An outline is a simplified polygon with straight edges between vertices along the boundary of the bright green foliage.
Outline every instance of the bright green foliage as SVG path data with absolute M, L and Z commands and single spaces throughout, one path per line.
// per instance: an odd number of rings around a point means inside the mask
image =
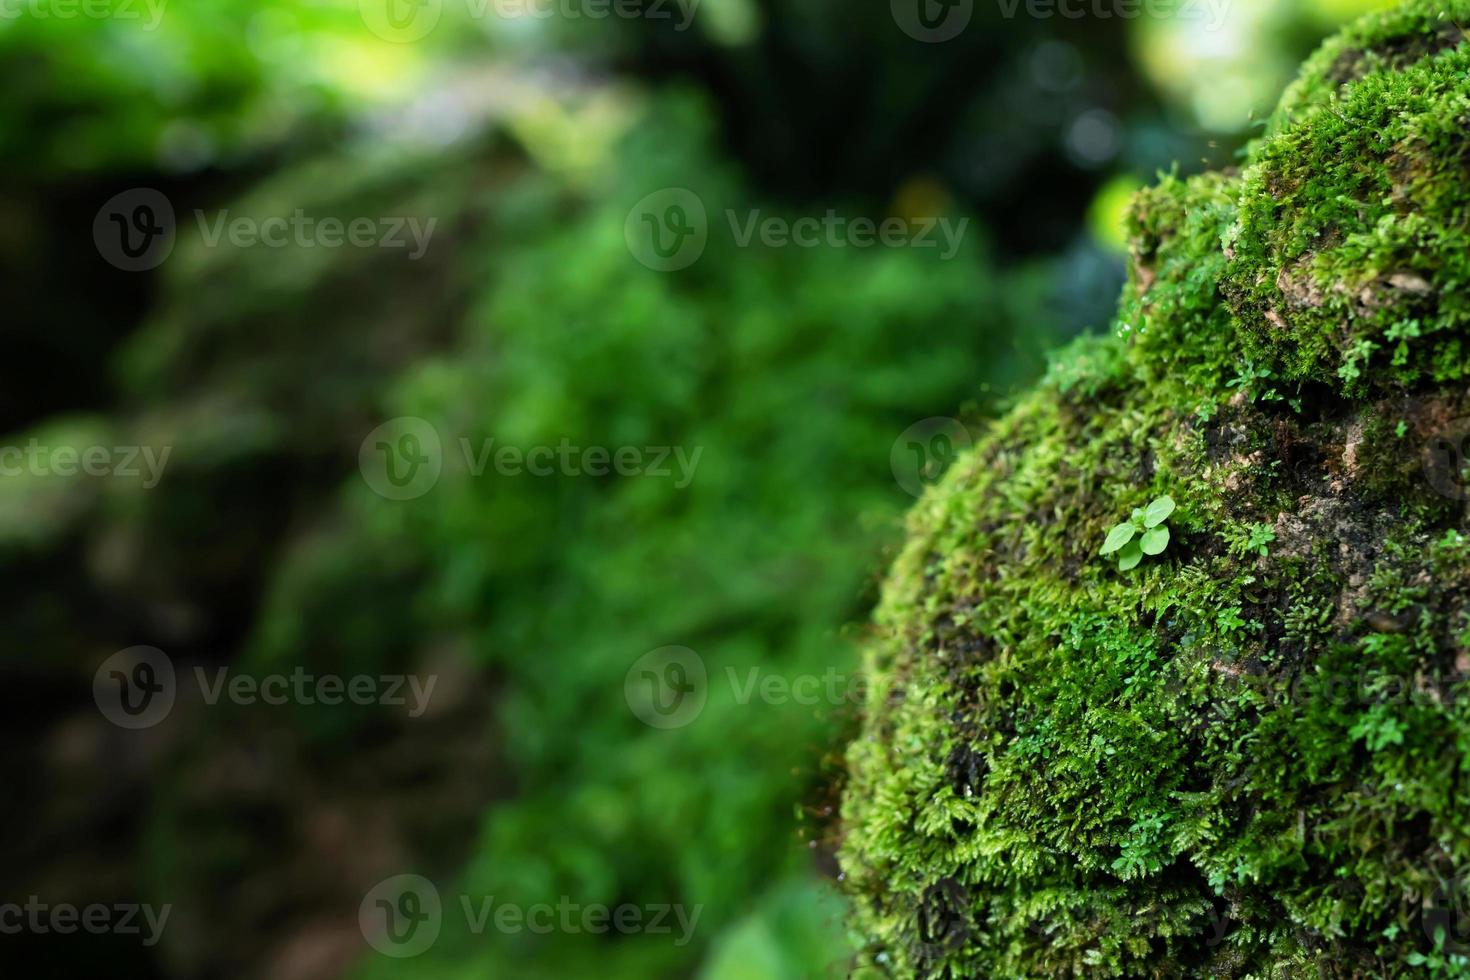
M 1110 531 L 1100 552 L 1104 556 L 1116 553 L 1119 557 L 1119 569 L 1125 572 L 1137 566 L 1144 555 L 1157 556 L 1165 550 L 1169 542 L 1169 530 L 1163 523 L 1173 511 L 1175 506 L 1173 500 L 1166 495 L 1156 499 L 1145 509 L 1135 509 L 1129 521 L 1117 525 Z
M 1319 55 L 1239 174 L 1165 179 L 1137 197 L 1132 217 L 1132 267 L 1114 336 L 1073 343 L 1040 386 L 990 429 L 911 513 L 909 541 L 887 581 L 867 662 L 871 697 L 863 734 L 850 746 L 842 858 L 871 964 L 899 976 L 1284 976 L 1469 975 L 1461 874 L 1470 871 L 1470 683 L 1470 557 L 1456 485 L 1427 470 L 1422 450 L 1469 410 L 1460 351 L 1466 328 L 1470 48 L 1438 43 L 1448 24 L 1470 22 L 1470 2 L 1420 3 L 1361 23 Z M 1122 555 L 1148 525 L 1148 511 L 1114 527 L 1145 492 L 1177 499 L 1170 557 L 1118 576 L 1096 551 Z M 1336 62 L 1358 66 L 1329 89 L 1312 78 Z
M 480 56 L 505 50 L 503 20 L 476 18 L 465 4 L 435 4 L 436 30 L 405 44 L 382 21 L 394 9 L 384 0 L 210 0 L 180 4 L 170 0 L 88 0 L 87 4 L 20 2 L 8 6 L 0 24 L 0 81 L 8 97 L 0 107 L 0 158 L 13 178 L 47 182 L 88 173 L 190 173 L 209 166 L 243 168 L 271 152 L 293 156 L 316 150 L 348 129 L 352 113 L 401 101 L 405 93 L 421 88 L 432 56 L 471 46 Z M 397 142 L 412 142 L 415 134 L 399 131 Z
M 1470 67 L 1470 48 L 1459 46 L 1464 34 L 1453 4 L 1414 3 L 1350 29 L 1315 56 L 1284 101 L 1269 135 L 1255 145 L 1241 181 L 1239 207 L 1223 238 L 1228 264 L 1221 286 L 1238 320 L 1246 356 L 1275 370 L 1282 381 L 1323 383 L 1346 394 L 1462 379 L 1470 370 L 1463 334 L 1470 319 L 1470 231 L 1465 217 L 1470 205 L 1470 182 L 1461 179 L 1466 151 L 1466 117 L 1470 102 L 1463 76 Z
M 81 15 L 80 3 L 63 17 L 61 5 L 16 5 L 0 27 L 0 77 L 9 96 L 0 111 L 0 159 L 15 174 L 48 178 L 79 172 L 151 166 L 167 171 L 190 170 L 231 157 L 247 145 L 280 143 L 305 122 L 322 123 L 338 118 L 350 91 L 340 73 L 353 57 L 368 59 L 388 46 L 364 30 L 355 5 L 310 4 L 299 0 L 219 0 L 198 4 L 96 0 L 85 9 L 106 11 L 109 16 Z

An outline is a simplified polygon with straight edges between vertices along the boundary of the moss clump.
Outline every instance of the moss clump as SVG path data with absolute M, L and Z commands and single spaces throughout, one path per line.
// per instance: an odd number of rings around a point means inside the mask
M 1459 874 L 1470 869 L 1470 808 L 1464 801 L 1470 745 L 1470 551 L 1459 471 L 1470 406 L 1466 375 L 1470 49 L 1445 27 L 1470 21 L 1470 0 L 1414 4 L 1359 23 L 1315 57 L 1239 174 L 1166 180 L 1139 195 L 1132 212 L 1132 267 L 1114 335 L 1077 343 L 911 514 L 910 538 L 888 581 L 867 663 L 872 697 L 862 736 L 850 748 L 842 856 L 869 962 L 900 976 L 1184 975 L 1253 976 L 1470 975 Z M 1110 528 L 1163 493 L 1177 501 L 1167 553 L 1125 573 L 1099 551 Z
M 1470 54 L 1456 16 L 1458 4 L 1413 3 L 1349 29 L 1313 58 L 1276 113 L 1273 132 L 1255 146 L 1237 192 L 1235 220 L 1223 235 L 1228 264 L 1221 288 L 1238 321 L 1246 352 L 1291 380 L 1323 378 L 1345 393 L 1401 389 L 1423 381 L 1450 382 L 1466 376 L 1470 359 L 1462 338 L 1470 319 L 1470 230 L 1470 87 L 1466 83 Z

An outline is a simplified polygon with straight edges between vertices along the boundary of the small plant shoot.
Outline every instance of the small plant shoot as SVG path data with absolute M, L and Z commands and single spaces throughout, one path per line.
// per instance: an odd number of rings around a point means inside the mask
M 1154 500 L 1145 508 L 1135 508 L 1128 521 L 1118 524 L 1110 530 L 1100 552 L 1102 556 L 1117 555 L 1119 571 L 1128 571 L 1138 566 L 1145 556 L 1157 556 L 1164 552 L 1170 540 L 1170 532 L 1164 523 L 1176 508 L 1171 496 L 1165 495 Z

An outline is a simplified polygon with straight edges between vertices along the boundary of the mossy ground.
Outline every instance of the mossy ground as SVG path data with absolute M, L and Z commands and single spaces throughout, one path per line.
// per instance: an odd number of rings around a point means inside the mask
M 901 976 L 983 977 L 1056 975 L 1245 976 L 1470 975 L 1459 875 L 1470 869 L 1470 808 L 1462 800 L 1470 755 L 1470 549 L 1459 469 L 1470 399 L 1466 389 L 1470 208 L 1470 45 L 1460 44 L 1470 2 L 1414 3 L 1355 25 L 1314 57 L 1238 173 L 1163 180 L 1134 203 L 1131 274 L 1112 336 L 1075 343 L 911 515 L 910 539 L 886 587 L 868 663 L 872 696 L 863 734 L 850 748 L 842 860 L 871 964 Z M 1125 573 L 1098 552 L 1109 529 L 1163 493 L 1177 501 L 1167 550 Z

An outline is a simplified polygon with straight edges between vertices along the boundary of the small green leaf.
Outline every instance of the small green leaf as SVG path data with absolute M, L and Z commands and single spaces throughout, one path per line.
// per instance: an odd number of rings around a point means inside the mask
M 1136 523 L 1142 521 L 1145 515 L 1143 508 L 1134 508 L 1131 515 L 1131 520 Z
M 1137 541 L 1131 541 L 1123 547 L 1119 555 L 1119 571 L 1127 571 L 1138 565 L 1142 559 L 1143 554 Z
M 1171 497 L 1165 495 L 1156 499 L 1149 504 L 1144 516 L 1144 523 L 1146 528 L 1153 528 L 1165 521 L 1175 511 L 1175 504 Z
M 1145 531 L 1140 540 L 1140 547 L 1143 554 L 1152 556 L 1160 554 L 1166 549 L 1170 539 L 1168 527 L 1156 526 Z
M 1124 523 L 1116 526 L 1110 531 L 1100 553 L 1102 555 L 1108 555 L 1118 551 L 1131 541 L 1138 531 L 1132 523 Z

